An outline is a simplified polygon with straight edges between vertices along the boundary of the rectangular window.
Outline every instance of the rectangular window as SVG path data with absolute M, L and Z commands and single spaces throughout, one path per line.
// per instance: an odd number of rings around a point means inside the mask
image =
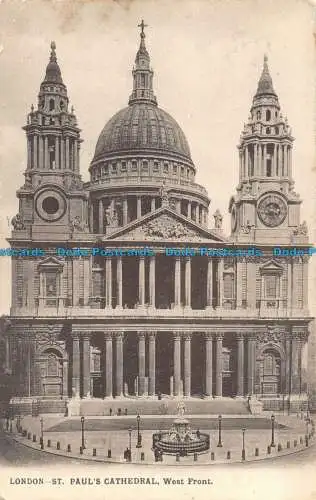
M 224 298 L 231 299 L 234 297 L 234 275 L 230 273 L 225 273 L 223 277 L 224 285 Z
M 132 169 L 131 167 L 132 171 L 137 171 L 137 161 L 132 161 Z
M 47 271 L 46 274 L 46 297 L 57 297 L 57 273 L 54 271 Z
M 272 275 L 268 276 L 265 276 L 265 298 L 269 299 L 273 299 L 277 298 L 278 278 L 278 276 Z
M 163 172 L 163 173 L 168 174 L 169 170 L 169 168 L 168 163 L 164 163 Z
M 148 171 L 148 161 L 144 160 L 142 163 L 142 167 L 143 171 L 149 172 Z
M 177 175 L 177 165 L 174 165 L 173 168 L 173 174 L 176 175 Z
M 121 166 L 121 171 L 124 172 L 127 170 L 126 161 L 122 161 Z
M 158 172 L 159 170 L 159 164 L 156 160 L 154 163 L 153 170 L 153 172 Z

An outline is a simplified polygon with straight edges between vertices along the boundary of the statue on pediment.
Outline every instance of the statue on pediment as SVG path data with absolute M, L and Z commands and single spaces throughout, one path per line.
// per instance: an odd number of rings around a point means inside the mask
M 168 190 L 166 189 L 165 182 L 163 182 L 161 188 L 160 188 L 161 206 L 164 207 L 169 206 L 169 201 Z

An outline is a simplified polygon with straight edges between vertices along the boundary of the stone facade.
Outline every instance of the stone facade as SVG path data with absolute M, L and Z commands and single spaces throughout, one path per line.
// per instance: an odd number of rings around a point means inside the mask
M 133 71 L 133 89 L 128 106 L 113 117 L 101 132 L 90 168 L 91 180 L 82 183 L 79 169 L 80 131 L 63 82 L 53 42 L 45 78 L 41 85 L 37 109 L 32 108 L 25 126 L 28 154 L 24 185 L 18 191 L 19 211 L 14 220 L 10 243 L 13 248 L 36 248 L 36 256 L 12 256 L 12 299 L 6 365 L 16 379 L 15 396 L 22 398 L 54 399 L 170 396 L 229 397 L 255 396 L 268 402 L 305 398 L 306 389 L 301 374 L 302 350 L 307 341 L 310 318 L 307 301 L 308 279 L 308 257 L 304 255 L 289 258 L 273 256 L 274 246 L 304 248 L 308 245 L 307 226 L 299 220 L 300 197 L 294 190 L 291 155 L 293 140 L 287 121 L 282 115 L 265 58 L 263 70 L 239 144 L 240 176 L 236 194 L 229 203 L 232 224 L 230 237 L 225 237 L 222 228 L 222 214 L 215 210 L 213 228 L 208 227 L 209 200 L 206 190 L 195 182 L 196 171 L 185 136 L 173 118 L 159 108 L 153 90 L 153 75 L 143 29 Z M 245 250 L 253 248 L 249 256 L 223 257 L 220 249 Z M 166 255 L 166 247 L 179 250 L 173 255 Z M 206 248 L 218 250 L 216 257 L 207 254 Z

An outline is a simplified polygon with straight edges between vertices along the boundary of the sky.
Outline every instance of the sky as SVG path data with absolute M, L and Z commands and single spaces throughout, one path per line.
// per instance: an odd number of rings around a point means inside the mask
M 10 231 L 8 221 L 17 211 L 16 191 L 24 182 L 23 172 L 26 166 L 26 140 L 22 127 L 32 104 L 36 105 L 39 89 L 49 57 L 51 39 L 56 41 L 58 59 L 71 103 L 75 109 L 84 142 L 81 151 L 81 171 L 84 180 L 88 180 L 88 169 L 99 134 L 111 116 L 126 105 L 132 88 L 132 69 L 139 42 L 139 23 L 142 18 L 146 21 L 146 42 L 154 72 L 154 89 L 160 106 L 176 119 L 187 137 L 197 172 L 196 181 L 205 186 L 211 199 L 209 223 L 213 225 L 212 215 L 218 207 L 224 215 L 224 229 L 229 232 L 228 202 L 238 182 L 238 155 L 237 146 L 244 123 L 247 119 L 262 68 L 264 52 L 268 54 L 270 71 L 283 114 L 287 116 L 295 139 L 293 155 L 293 172 L 297 191 L 303 199 L 302 216 L 312 229 L 315 225 L 313 218 L 315 199 L 315 127 L 315 53 L 313 8 L 307 1 L 289 0 L 126 0 L 56 0 L 0 0 L 0 228 L 1 246 L 7 246 L 5 240 Z M 2 280 L 0 302 L 3 312 L 7 312 L 9 305 L 9 258 L 1 257 L 0 266 Z

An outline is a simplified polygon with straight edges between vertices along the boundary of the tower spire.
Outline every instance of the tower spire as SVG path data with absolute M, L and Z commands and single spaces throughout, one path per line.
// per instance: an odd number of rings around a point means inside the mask
M 268 62 L 268 58 L 267 54 L 264 54 L 264 60 L 262 73 L 258 83 L 258 87 L 257 89 L 256 96 L 259 96 L 263 94 L 269 94 L 276 95 L 276 94 L 274 90 L 271 76 L 269 71 Z
M 44 82 L 55 83 L 63 84 L 60 67 L 59 66 L 57 61 L 56 50 L 56 44 L 53 40 L 50 47 L 51 47 L 50 59 L 48 64 L 46 68 L 46 72 L 44 80 Z
M 140 37 L 140 43 L 139 48 L 136 54 L 135 63 L 132 74 L 133 74 L 133 90 L 129 100 L 129 104 L 132 104 L 136 102 L 145 102 L 157 105 L 157 101 L 153 91 L 153 72 L 150 66 L 150 57 L 145 44 L 145 36 L 144 28 L 148 26 L 141 19 L 141 23 L 137 26 L 141 28 Z

